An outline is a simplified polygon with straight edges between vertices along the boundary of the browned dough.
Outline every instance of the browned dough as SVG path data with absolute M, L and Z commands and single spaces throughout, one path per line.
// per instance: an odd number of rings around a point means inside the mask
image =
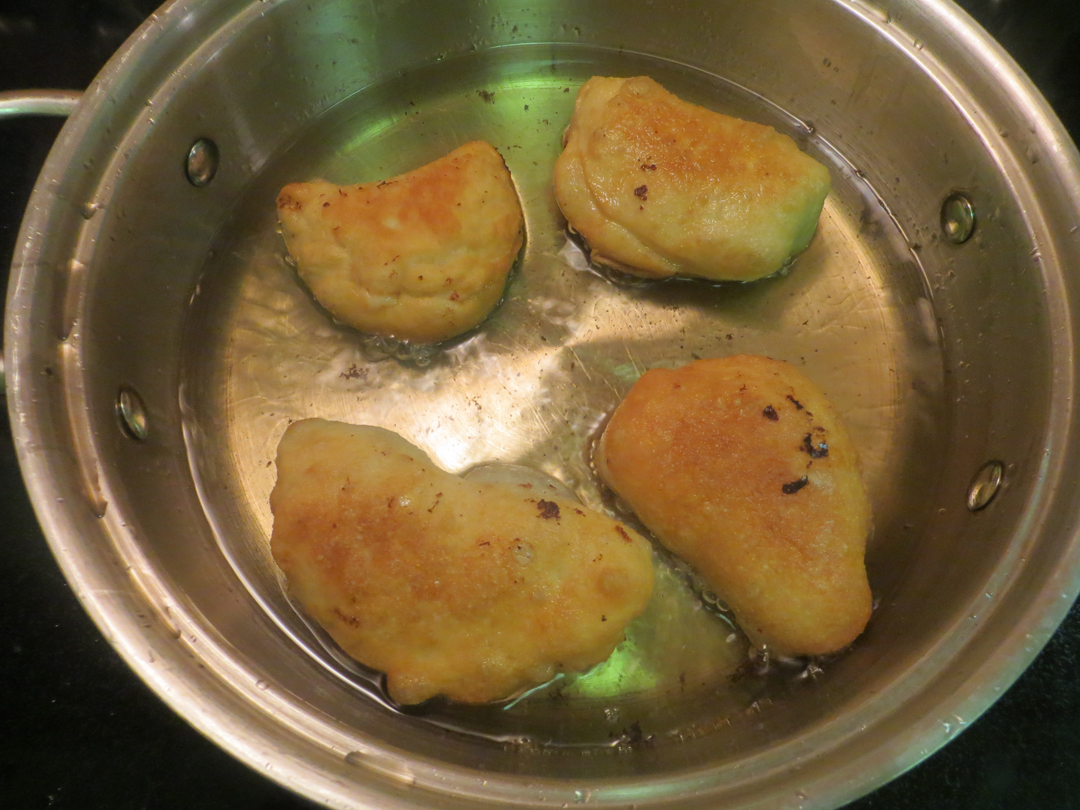
M 590 247 L 593 261 L 646 277 L 698 276 L 716 280 L 748 281 L 772 274 L 811 242 L 831 182 L 826 168 L 798 149 L 793 141 L 770 127 L 729 117 L 680 100 L 648 77 L 620 78 L 593 77 L 580 89 L 554 177 L 556 198 L 571 228 L 580 233 Z
M 459 701 L 475 703 L 507 698 L 560 672 L 581 670 L 605 660 L 624 637 L 625 625 L 643 610 L 652 592 L 653 572 L 649 542 L 624 525 L 539 486 L 473 482 L 442 471 L 418 448 L 386 429 L 312 419 L 292 424 L 278 445 L 277 482 L 270 499 L 273 514 L 272 553 L 287 579 L 290 592 L 347 653 L 369 667 L 386 672 L 389 694 L 401 704 L 414 704 L 440 694 Z
M 285 241 L 301 276 L 319 302 L 339 320 L 367 333 L 421 343 L 437 343 L 480 325 L 501 299 L 507 276 L 523 244 L 524 218 L 509 172 L 498 152 L 484 141 L 469 142 L 442 158 L 406 174 L 376 183 L 341 187 L 321 180 L 287 185 L 279 194 L 277 205 Z
M 689 562 L 729 605 L 749 638 L 785 654 L 825 654 L 847 646 L 863 631 L 871 613 L 871 595 L 864 564 L 865 544 L 871 528 L 871 512 L 855 449 L 838 417 L 817 387 L 788 364 L 762 357 L 737 356 L 694 362 L 677 370 L 653 369 L 640 378 L 613 415 L 603 435 L 596 460 L 601 475 L 665 546 Z

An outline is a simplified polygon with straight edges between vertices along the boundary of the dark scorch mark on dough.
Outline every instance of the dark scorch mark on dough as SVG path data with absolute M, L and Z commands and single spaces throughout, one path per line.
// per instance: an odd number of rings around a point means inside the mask
M 779 417 L 772 405 L 767 405 L 763 410 L 763 415 L 768 419 L 772 421 L 778 421 Z
M 356 617 L 345 614 L 336 607 L 332 607 L 332 611 L 340 621 L 354 628 L 360 627 L 360 620 Z
M 815 443 L 811 434 L 805 434 L 803 442 L 803 448 L 809 455 L 813 459 L 818 459 L 828 456 L 829 449 L 827 443 L 823 441 Z
M 809 484 L 808 477 L 804 476 L 797 480 L 789 483 L 782 484 L 782 491 L 786 494 L 794 494 Z
M 647 191 L 648 193 L 647 185 L 642 185 L 634 189 L 634 195 L 639 198 L 643 201 L 647 201 Z
M 631 538 L 621 525 L 615 525 L 615 531 L 627 542 L 632 542 Z
M 789 394 L 786 398 L 788 400 L 795 406 L 797 410 L 803 410 L 804 407 L 793 395 Z
M 559 507 L 557 503 L 541 499 L 536 503 L 540 513 L 538 517 L 545 519 L 559 519 L 560 515 Z

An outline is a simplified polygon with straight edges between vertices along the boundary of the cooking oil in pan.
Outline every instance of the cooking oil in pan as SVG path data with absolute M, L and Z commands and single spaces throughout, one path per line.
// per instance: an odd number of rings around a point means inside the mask
M 585 46 L 520 45 L 449 58 L 378 84 L 344 101 L 308 126 L 249 186 L 208 256 L 187 328 L 182 393 L 188 451 L 204 505 L 223 551 L 251 592 L 286 633 L 332 675 L 383 701 L 377 676 L 340 655 L 319 629 L 308 626 L 288 600 L 268 547 L 276 446 L 288 423 L 311 416 L 390 428 L 424 449 L 442 468 L 459 473 L 490 462 L 515 464 L 552 477 L 589 507 L 614 512 L 591 467 L 591 442 L 632 384 L 647 368 L 739 353 L 762 354 L 794 363 L 824 390 L 844 417 L 861 457 L 875 512 L 876 533 L 868 556 L 874 589 L 888 591 L 893 573 L 874 567 L 875 549 L 896 542 L 905 515 L 916 511 L 933 476 L 928 469 L 942 387 L 942 360 L 920 265 L 874 191 L 820 135 L 767 100 L 718 78 L 669 62 Z M 743 286 L 677 281 L 624 284 L 590 268 L 580 245 L 568 236 L 552 191 L 551 176 L 578 87 L 592 75 L 649 75 L 681 97 L 719 111 L 774 126 L 831 169 L 834 184 L 812 244 L 785 273 Z M 437 350 L 424 365 L 380 356 L 363 336 L 328 319 L 287 266 L 276 232 L 274 200 L 284 184 L 319 177 L 343 184 L 373 181 L 411 170 L 473 139 L 487 140 L 501 152 L 515 181 L 526 217 L 527 245 L 501 305 L 479 329 Z M 746 642 L 718 611 L 703 603 L 680 566 L 658 553 L 658 594 L 611 660 L 584 677 L 569 676 L 521 699 L 494 706 L 468 707 L 431 703 L 418 712 L 432 722 L 522 746 L 611 747 L 706 734 L 753 716 L 752 708 L 783 700 L 796 678 L 745 678 Z M 803 665 L 778 671 L 817 678 L 822 668 Z

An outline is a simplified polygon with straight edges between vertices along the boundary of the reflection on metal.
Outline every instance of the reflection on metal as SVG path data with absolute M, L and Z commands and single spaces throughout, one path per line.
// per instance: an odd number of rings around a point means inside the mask
M 0 91 L 0 119 L 33 116 L 48 116 L 67 117 L 73 112 L 82 96 L 80 91 L 48 90 Z M 0 394 L 6 395 L 6 382 L 4 360 L 0 356 Z
M 975 211 L 971 201 L 962 193 L 958 192 L 951 195 L 944 201 L 941 211 L 941 227 L 947 239 L 954 244 L 961 244 L 967 241 L 974 231 L 976 220 Z
M 188 152 L 186 162 L 186 172 L 189 182 L 194 186 L 199 188 L 207 186 L 213 179 L 217 171 L 219 163 L 219 151 L 217 145 L 211 140 L 207 138 L 200 138 L 191 147 Z
M 56 90 L 0 91 L 0 119 L 38 115 L 65 117 L 71 115 L 82 96 L 81 92 Z
M 998 492 L 1003 480 L 1004 466 L 1001 461 L 989 461 L 981 467 L 973 479 L 968 492 L 967 503 L 968 509 L 973 512 L 979 511 L 989 505 Z
M 124 386 L 120 389 L 117 400 L 117 411 L 120 417 L 123 428 L 130 437 L 139 441 L 144 441 L 148 436 L 148 422 L 145 406 L 141 397 L 134 389 L 128 386 Z

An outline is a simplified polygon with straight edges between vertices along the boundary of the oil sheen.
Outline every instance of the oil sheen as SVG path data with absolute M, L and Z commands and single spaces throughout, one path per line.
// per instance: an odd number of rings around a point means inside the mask
M 181 393 L 185 435 L 194 476 L 222 551 L 262 607 L 304 652 L 367 698 L 385 702 L 378 676 L 344 657 L 288 600 L 268 547 L 275 450 L 288 423 L 311 416 L 389 428 L 425 450 L 441 467 L 457 474 L 490 463 L 514 464 L 556 480 L 585 505 L 625 519 L 591 470 L 591 443 L 635 380 L 649 367 L 676 367 L 698 358 L 751 352 L 789 361 L 818 384 L 838 408 L 861 454 L 877 527 L 873 543 L 890 543 L 908 505 L 925 488 L 928 431 L 940 398 L 942 366 L 937 334 L 920 315 L 930 307 L 921 268 L 877 195 L 821 136 L 770 101 L 712 75 L 647 57 L 585 46 L 519 45 L 486 50 L 444 60 L 368 88 L 308 124 L 291 147 L 269 161 L 243 194 L 210 250 L 186 325 Z M 552 192 L 552 172 L 578 88 L 592 75 L 648 75 L 687 101 L 776 127 L 831 170 L 834 185 L 812 244 L 784 273 L 742 286 L 674 281 L 629 284 L 593 270 L 579 244 L 569 237 Z M 321 178 L 340 184 L 370 182 L 409 171 L 473 139 L 487 140 L 502 153 L 516 185 L 526 218 L 526 248 L 499 306 L 479 328 L 433 350 L 392 351 L 333 321 L 299 282 L 276 232 L 275 195 L 285 183 Z M 605 750 L 717 732 L 790 687 L 746 675 L 747 643 L 714 605 L 703 601 L 688 572 L 658 551 L 656 595 L 608 662 L 497 706 L 463 707 L 433 702 L 408 713 L 510 746 Z M 785 684 L 810 671 L 802 664 L 778 670 Z

